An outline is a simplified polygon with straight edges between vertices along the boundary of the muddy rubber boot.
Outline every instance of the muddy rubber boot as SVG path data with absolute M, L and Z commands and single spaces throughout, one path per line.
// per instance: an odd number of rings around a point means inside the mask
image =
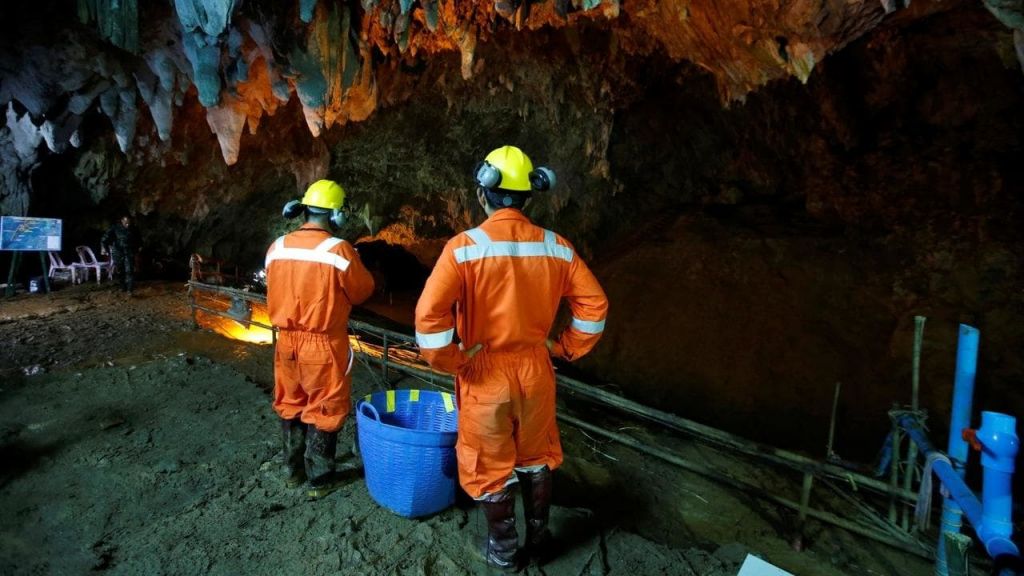
M 525 551 L 530 560 L 539 566 L 543 565 L 552 558 L 555 550 L 554 542 L 548 527 L 552 487 L 552 473 L 549 467 L 545 466 L 539 470 L 530 472 L 522 471 L 516 471 L 522 491 L 524 503 L 524 514 L 527 526 Z
M 337 489 L 343 484 L 341 480 L 336 474 L 335 458 L 338 432 L 323 432 L 321 430 L 309 425 L 306 438 L 305 469 L 308 482 L 307 496 L 314 499 L 323 498 Z
M 306 476 L 304 464 L 304 457 L 306 433 L 306 425 L 298 418 L 290 420 L 282 420 L 283 457 L 285 474 L 285 483 L 288 488 L 296 488 L 306 481 Z
M 484 559 L 488 566 L 507 572 L 514 572 L 519 570 L 518 537 L 515 524 L 515 497 L 511 488 L 507 487 L 501 491 L 488 496 L 480 501 L 488 526 L 488 535 L 484 542 L 483 551 Z

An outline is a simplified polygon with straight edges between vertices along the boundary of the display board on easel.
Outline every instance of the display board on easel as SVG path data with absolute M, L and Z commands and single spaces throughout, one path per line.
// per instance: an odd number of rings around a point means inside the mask
M 0 250 L 15 251 L 60 251 L 62 238 L 62 220 L 58 219 L 8 216 L 0 216 Z
M 0 216 L 0 251 L 13 251 L 5 294 L 9 296 L 14 294 L 13 281 L 20 254 L 24 252 L 38 252 L 40 259 L 46 292 L 50 292 L 46 258 L 46 251 L 60 251 L 62 244 L 62 220 L 58 219 L 29 217 L 5 216 Z

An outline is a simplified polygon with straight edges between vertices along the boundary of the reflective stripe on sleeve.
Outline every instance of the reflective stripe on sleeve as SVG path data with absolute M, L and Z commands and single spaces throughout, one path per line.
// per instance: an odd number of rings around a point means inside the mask
M 589 334 L 597 334 L 603 332 L 605 324 L 605 320 L 595 321 L 589 321 L 583 320 L 573 317 L 571 324 L 572 327 L 582 332 Z
M 416 341 L 418 346 L 422 349 L 436 349 L 444 347 L 452 343 L 454 335 L 454 328 L 442 332 L 432 333 L 426 333 L 416 332 Z

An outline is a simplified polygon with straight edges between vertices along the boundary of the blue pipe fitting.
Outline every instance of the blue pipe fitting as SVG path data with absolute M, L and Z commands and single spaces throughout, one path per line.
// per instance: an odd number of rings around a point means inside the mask
M 960 472 L 942 460 L 933 463 L 933 471 L 950 493 L 944 513 L 944 519 L 951 506 L 955 508 L 959 528 L 960 513 L 966 516 L 989 555 L 994 559 L 1004 556 L 1020 557 L 1019 549 L 1010 539 L 1012 529 L 1010 514 L 1012 505 L 1011 488 L 1012 472 L 1008 472 L 986 468 L 985 472 L 983 497 L 987 503 L 980 502 L 961 477 Z M 997 450 L 1006 450 L 999 455 L 1003 461 L 1009 456 L 1011 467 L 1013 458 L 1008 455 L 1011 449 L 1015 455 L 1019 444 L 1015 432 L 1015 420 L 1011 417 L 994 413 L 984 413 L 996 415 L 984 420 L 990 424 L 984 432 L 998 431 L 1001 440 L 993 443 Z M 926 456 L 935 451 L 917 420 L 908 414 L 899 418 L 898 423 L 918 446 L 922 454 Z M 936 574 L 946 574 L 945 555 L 937 556 L 945 551 L 940 547 L 937 551 Z M 977 435 L 980 442 L 988 436 L 979 431 Z
M 995 412 L 983 411 L 982 416 L 982 424 L 975 436 L 982 446 L 981 462 L 984 468 L 1012 474 L 1015 470 L 1015 459 L 1019 450 L 1019 439 L 1016 433 L 1016 422 L 1015 417 Z
M 1016 548 L 1009 540 L 1013 530 L 1011 515 L 1012 511 L 1012 476 L 1015 469 L 1015 459 L 1019 450 L 1019 439 L 1015 430 L 1015 417 L 993 412 L 982 412 L 982 427 L 977 431 L 976 438 L 981 445 L 982 463 L 984 467 L 982 501 L 983 508 L 981 529 L 977 532 L 994 558 L 998 555 L 991 550 L 994 545 L 1005 554 L 1010 546 L 1015 552 Z

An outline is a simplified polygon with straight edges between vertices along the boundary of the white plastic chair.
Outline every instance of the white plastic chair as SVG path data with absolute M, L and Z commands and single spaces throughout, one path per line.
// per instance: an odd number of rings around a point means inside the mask
M 50 266 L 48 274 L 49 278 L 55 280 L 59 276 L 68 276 L 73 284 L 77 284 L 77 270 L 82 267 L 79 263 L 65 264 L 60 256 L 59 252 L 52 251 L 48 251 Z
M 88 280 L 88 270 L 95 270 L 98 284 L 101 282 L 102 274 L 105 269 L 107 273 L 109 281 L 113 279 L 114 264 L 112 260 L 103 261 L 99 261 L 89 246 L 77 246 L 76 250 L 79 256 L 79 266 L 86 271 L 84 280 Z

